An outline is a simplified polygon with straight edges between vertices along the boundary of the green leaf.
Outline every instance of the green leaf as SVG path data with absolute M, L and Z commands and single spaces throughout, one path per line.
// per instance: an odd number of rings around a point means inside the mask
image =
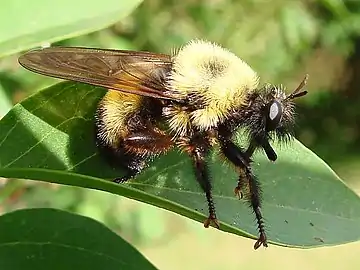
M 13 104 L 9 96 L 3 86 L 1 82 L 0 83 L 0 119 L 12 108 Z
M 39 0 L 30 1 L 16 0 L 3 2 L 1 5 L 0 14 L 0 57 L 6 55 L 24 50 L 47 43 L 50 43 L 98 30 L 106 27 L 118 21 L 126 16 L 141 3 L 141 0 L 110 0 L 96 1 L 80 0 L 76 1 L 70 0 L 55 1 Z
M 97 153 L 94 141 L 93 115 L 99 100 L 105 93 L 105 89 L 77 83 L 63 82 L 39 92 L 14 107 L 0 122 L 0 176 L 18 178 L 34 179 L 107 191 L 161 207 L 201 222 L 207 217 L 207 206 L 205 197 L 194 177 L 190 161 L 186 155 L 173 151 L 157 159 L 136 180 L 120 185 L 113 183 L 109 180 L 122 175 L 122 172 L 109 166 Z M 273 243 L 286 246 L 309 247 L 338 244 L 360 240 L 360 198 L 346 186 L 324 162 L 298 142 L 294 142 L 287 146 L 274 145 L 279 157 L 275 163 L 269 162 L 261 152 L 255 156 L 254 170 L 262 183 L 264 196 L 263 210 L 268 236 Z M 215 203 L 222 230 L 251 238 L 258 236 L 253 214 L 246 203 L 236 198 L 233 192 L 237 182 L 236 172 L 228 166 L 214 153 L 210 159 L 210 167 L 213 177 Z
M 349 12 L 344 1 L 340 0 L 320 0 L 320 3 L 335 15 L 340 18 L 342 18 L 346 17 L 349 13 Z
M 26 210 L 20 210 L 0 216 L 0 269 L 35 269 L 39 270 L 44 269 L 130 269 L 157 269 L 149 262 L 132 246 L 113 232 L 101 224 L 89 218 L 53 209 L 28 209 Z

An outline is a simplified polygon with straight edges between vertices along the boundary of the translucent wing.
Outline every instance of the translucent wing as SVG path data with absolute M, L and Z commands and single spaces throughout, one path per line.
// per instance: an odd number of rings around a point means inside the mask
M 164 54 L 159 54 L 147 52 L 97 49 L 78 47 L 50 47 L 48 48 L 33 50 L 26 53 L 19 58 L 19 63 L 27 69 L 40 74 L 62 79 L 76 81 L 120 91 L 151 97 L 176 100 L 176 97 L 166 90 L 164 82 L 165 75 L 171 70 L 171 56 Z

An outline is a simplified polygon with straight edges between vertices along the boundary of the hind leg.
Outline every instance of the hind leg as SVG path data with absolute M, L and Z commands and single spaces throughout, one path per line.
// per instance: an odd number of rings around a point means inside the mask
M 166 152 L 173 146 L 171 139 L 171 137 L 167 135 L 163 132 L 154 128 L 155 129 L 148 129 L 130 133 L 125 137 L 123 139 L 118 150 L 119 159 L 122 164 L 121 164 L 127 171 L 125 175 L 119 178 L 112 180 L 117 183 L 121 183 L 125 182 L 139 174 L 142 170 L 146 168 L 150 159 Z

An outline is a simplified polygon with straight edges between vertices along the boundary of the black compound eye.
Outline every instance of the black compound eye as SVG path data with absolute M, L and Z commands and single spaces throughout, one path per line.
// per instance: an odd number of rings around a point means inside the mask
M 266 129 L 267 131 L 271 131 L 277 128 L 281 120 L 283 112 L 283 109 L 281 103 L 275 100 L 268 105 L 266 112 L 267 113 L 266 118 Z

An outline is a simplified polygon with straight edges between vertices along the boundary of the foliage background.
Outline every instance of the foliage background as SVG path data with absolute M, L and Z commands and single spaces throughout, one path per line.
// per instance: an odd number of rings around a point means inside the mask
M 222 44 L 251 64 L 261 76 L 263 82 L 282 83 L 291 89 L 297 85 L 305 73 L 310 73 L 308 89 L 310 94 L 299 101 L 296 137 L 304 144 L 326 161 L 350 185 L 360 192 L 359 176 L 360 143 L 359 108 L 360 94 L 358 90 L 360 66 L 360 1 L 322 0 L 292 1 L 280 0 L 246 0 L 242 1 L 218 0 L 204 1 L 186 0 L 182 1 L 149 0 L 144 2 L 127 18 L 104 30 L 59 42 L 55 45 L 63 45 L 145 50 L 170 53 L 173 47 L 177 47 L 193 38 L 202 38 Z M 181 269 L 194 266 L 198 269 L 235 269 L 249 265 L 254 269 L 269 269 L 291 265 L 293 269 L 334 269 L 340 266 L 346 269 L 353 269 L 360 261 L 355 251 L 360 245 L 355 243 L 341 247 L 325 248 L 310 251 L 290 250 L 272 246 L 267 250 L 252 252 L 252 241 L 234 237 L 214 230 L 206 231 L 197 223 L 156 208 L 100 192 L 29 181 L 1 179 L 0 211 L 4 212 L 17 208 L 43 206 L 55 207 L 70 210 L 96 218 L 124 236 L 134 244 L 160 269 Z M 54 80 L 33 74 L 19 67 L 17 60 L 18 54 L 0 59 L 0 117 L 8 111 L 12 105 L 29 95 L 34 91 L 54 82 Z

